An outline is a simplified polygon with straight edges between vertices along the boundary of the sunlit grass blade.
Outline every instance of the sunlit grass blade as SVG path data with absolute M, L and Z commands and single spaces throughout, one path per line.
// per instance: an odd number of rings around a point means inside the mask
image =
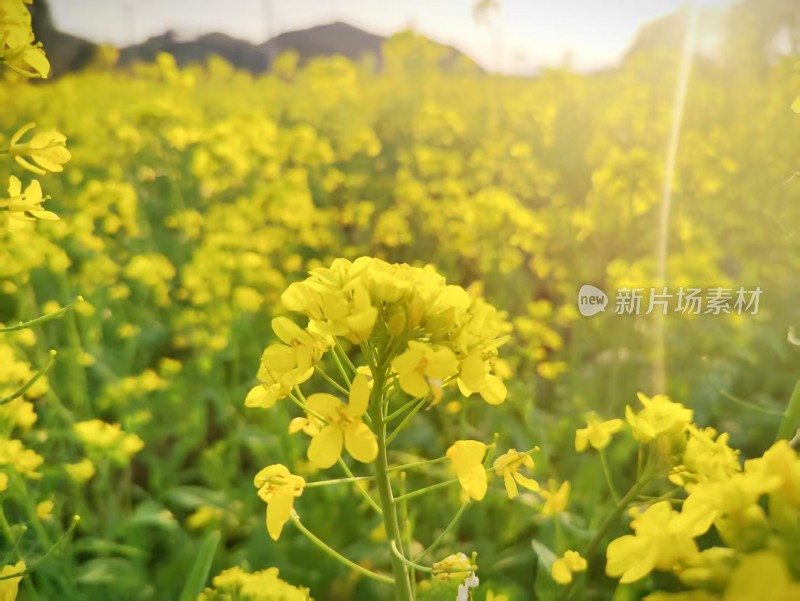
M 800 380 L 798 380 L 795 386 L 784 416 L 778 431 L 777 440 L 789 440 L 793 439 L 800 424 Z
M 196 559 L 178 601 L 194 601 L 204 589 L 221 536 L 219 532 L 215 531 L 208 534 L 202 543 Z

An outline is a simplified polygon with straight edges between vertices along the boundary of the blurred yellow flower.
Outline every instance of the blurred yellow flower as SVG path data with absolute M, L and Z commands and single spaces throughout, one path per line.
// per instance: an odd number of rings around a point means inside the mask
M 126 434 L 118 424 L 110 424 L 97 419 L 74 423 L 73 428 L 80 441 L 90 450 L 107 454 L 117 463 L 124 464 L 128 462 L 134 454 L 138 453 L 144 446 L 144 442 L 136 434 Z
M 92 461 L 87 458 L 83 458 L 82 460 L 76 463 L 66 464 L 64 466 L 66 472 L 71 479 L 78 483 L 82 483 L 87 481 L 93 477 L 95 473 L 95 467 Z
M 44 520 L 48 520 L 52 518 L 52 512 L 54 508 L 54 503 L 52 499 L 47 499 L 37 503 L 36 508 L 36 514 L 38 518 Z
M 587 419 L 587 427 L 576 430 L 575 441 L 575 448 L 577 452 L 585 452 L 589 446 L 597 450 L 603 450 L 609 443 L 613 434 L 619 431 L 623 425 L 622 419 L 613 419 L 605 421 L 601 421 L 596 414 L 592 413 Z
M 587 561 L 578 552 L 571 550 L 567 550 L 561 558 L 556 559 L 551 568 L 551 575 L 556 582 L 563 585 L 566 585 L 572 582 L 574 573 L 586 571 L 587 567 Z
M 556 482 L 553 480 L 548 480 L 548 489 L 543 489 L 539 492 L 545 499 L 541 512 L 545 515 L 555 515 L 564 511 L 568 504 L 570 490 L 571 486 L 569 481 L 564 481 L 560 486 L 556 487 Z
M 607 548 L 607 558 L 606 573 L 612 577 L 619 577 L 621 583 L 631 583 L 646 577 L 652 570 L 671 571 L 684 560 L 697 554 L 698 550 L 694 538 L 706 532 L 710 526 L 713 513 L 701 517 L 696 513 L 684 510 L 680 513 L 672 509 L 670 501 L 661 501 L 652 505 L 642 514 L 634 519 L 630 526 L 636 534 L 623 536 L 611 542 Z
M 650 442 L 661 436 L 673 437 L 681 433 L 684 429 L 693 420 L 693 411 L 681 404 L 672 401 L 664 395 L 657 395 L 651 398 L 639 392 L 637 396 L 644 408 L 636 414 L 630 406 L 626 406 L 626 418 L 633 430 L 634 438 L 641 442 Z
M 7 565 L 0 569 L 0 578 L 5 578 L 0 581 L 0 601 L 16 601 L 18 591 L 18 587 L 22 577 L 18 577 L 8 578 L 13 575 L 24 572 L 26 565 L 24 561 L 20 561 L 13 565 Z
M 9 466 L 20 474 L 31 479 L 37 479 L 41 478 L 41 474 L 36 471 L 39 467 L 44 462 L 44 458 L 34 451 L 26 448 L 20 440 L 12 439 L 0 438 L 0 466 Z

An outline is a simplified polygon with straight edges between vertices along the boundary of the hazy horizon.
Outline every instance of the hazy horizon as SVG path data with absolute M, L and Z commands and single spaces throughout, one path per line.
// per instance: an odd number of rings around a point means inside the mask
M 173 30 L 183 36 L 192 37 L 216 31 L 259 44 L 280 33 L 341 21 L 371 32 L 388 36 L 410 27 L 439 42 L 455 46 L 489 70 L 510 73 L 524 73 L 563 63 L 569 57 L 570 64 L 577 70 L 595 69 L 615 64 L 630 46 L 642 26 L 687 4 L 684 0 L 652 0 L 645 3 L 628 0 L 597 2 L 589 0 L 566 0 L 556 3 L 537 0 L 505 0 L 488 21 L 476 21 L 471 0 L 412 0 L 394 4 L 354 0 L 231 0 L 223 5 L 216 0 L 176 0 L 164 3 L 153 0 L 50 0 L 54 23 L 62 30 L 94 41 L 124 46 Z M 706 6 L 727 6 L 733 0 L 704 0 L 694 2 Z

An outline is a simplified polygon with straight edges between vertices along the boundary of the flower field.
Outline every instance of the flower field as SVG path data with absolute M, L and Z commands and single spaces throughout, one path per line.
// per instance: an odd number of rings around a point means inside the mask
M 116 68 L 111 50 L 99 55 L 87 69 L 48 82 L 46 51 L 35 46 L 21 1 L 0 0 L 0 176 L 0 601 L 37 601 L 552 600 L 746 601 L 800 599 L 800 461 L 794 448 L 800 423 L 800 151 L 798 80 L 791 58 L 760 64 L 696 60 L 687 90 L 674 169 L 668 167 L 681 53 L 654 51 L 631 57 L 616 69 L 584 76 L 558 68 L 530 78 L 484 74 L 466 62 L 441 68 L 441 48 L 410 32 L 387 41 L 382 68 L 333 56 L 302 64 L 284 53 L 264 76 L 238 71 L 219 58 L 181 68 L 165 53 L 155 63 Z M 587 283 L 614 298 L 597 315 L 584 316 L 579 290 Z M 683 303 L 687 289 L 702 289 L 706 303 L 695 312 Z M 641 289 L 641 311 L 622 301 Z M 666 180 L 671 186 L 667 220 L 663 212 Z

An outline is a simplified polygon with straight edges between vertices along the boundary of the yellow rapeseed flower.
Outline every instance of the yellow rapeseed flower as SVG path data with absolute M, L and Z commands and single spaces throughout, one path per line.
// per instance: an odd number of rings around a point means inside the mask
M 644 408 L 636 414 L 630 406 L 626 406 L 626 418 L 633 430 L 634 438 L 641 442 L 650 442 L 661 436 L 672 437 L 681 433 L 691 422 L 693 418 L 693 411 L 663 395 L 657 395 L 651 398 L 639 392 L 637 396 Z
M 370 390 L 367 378 L 360 373 L 353 379 L 349 395 L 349 403 L 345 404 L 335 396 L 324 393 L 312 394 L 308 399 L 308 407 L 315 414 L 324 419 L 326 423 L 312 438 L 307 455 L 310 462 L 316 467 L 322 469 L 330 467 L 339 460 L 343 446 L 353 458 L 366 464 L 374 460 L 378 453 L 377 437 L 362 420 L 369 405 Z
M 33 180 L 22 192 L 22 181 L 12 175 L 9 180 L 8 192 L 9 199 L 0 199 L 0 208 L 5 208 L 11 220 L 9 224 L 11 230 L 16 229 L 14 221 L 32 222 L 38 219 L 54 221 L 60 219 L 56 214 L 46 210 L 42 207 L 42 203 L 50 197 L 43 197 L 41 186 L 37 180 Z
M 95 474 L 95 467 L 92 461 L 88 458 L 84 458 L 77 463 L 67 464 L 64 465 L 65 471 L 72 480 L 78 483 L 82 483 L 91 479 Z
M 456 374 L 458 369 L 458 361 L 452 350 L 447 347 L 433 345 L 416 341 L 409 341 L 407 350 L 395 358 L 391 365 L 398 376 L 398 381 L 402 390 L 413 397 L 424 397 L 431 391 L 437 401 L 441 397 L 441 389 L 443 380 Z
M 268 533 L 273 540 L 278 540 L 285 524 L 290 518 L 295 498 L 301 496 L 305 486 L 305 481 L 302 477 L 291 474 L 287 468 L 279 463 L 264 468 L 254 477 L 254 484 L 258 490 L 259 497 L 267 504 L 266 517 L 266 522 Z
M 652 505 L 632 522 L 631 526 L 636 534 L 623 536 L 611 542 L 607 548 L 607 558 L 606 573 L 612 577 L 619 577 L 621 584 L 630 583 L 644 578 L 654 570 L 671 571 L 684 560 L 697 554 L 698 549 L 694 539 L 707 531 L 711 524 L 712 513 L 702 517 L 691 511 L 676 512 L 668 501 L 662 501 Z
M 0 569 L 0 578 L 5 578 L 0 581 L 0 601 L 13 601 L 17 598 L 18 587 L 22 577 L 8 578 L 9 576 L 23 572 L 26 568 L 25 561 L 20 561 L 13 565 L 7 565 Z
M 465 396 L 470 396 L 473 392 L 477 392 L 488 403 L 492 405 L 499 405 L 504 401 L 507 395 L 507 390 L 505 385 L 499 377 L 490 373 L 491 368 L 488 362 L 483 359 L 483 352 L 482 348 L 475 348 L 462 361 L 457 382 L 460 390 Z
M 571 489 L 571 485 L 569 481 L 564 481 L 559 487 L 554 480 L 548 480 L 548 489 L 542 489 L 541 494 L 545 500 L 541 511 L 545 515 L 555 515 L 564 511 L 568 505 L 569 495 Z
M 25 143 L 20 143 L 20 139 L 29 131 L 35 127 L 35 123 L 31 122 L 26 124 L 14 133 L 10 141 L 9 152 L 21 166 L 30 171 L 39 175 L 44 175 L 48 172 L 63 172 L 62 165 L 70 160 L 71 155 L 66 146 L 66 137 L 61 133 L 53 129 L 37 132 Z M 26 157 L 31 158 L 36 165 L 28 161 Z
M 108 454 L 117 464 L 124 464 L 130 461 L 131 457 L 143 449 L 144 443 L 138 435 L 125 433 L 118 424 L 110 424 L 98 419 L 93 419 L 75 423 L 73 427 L 76 434 L 87 449 L 104 454 Z
M 472 500 L 479 501 L 484 498 L 487 490 L 487 478 L 486 471 L 482 463 L 487 449 L 486 445 L 480 441 L 470 440 L 458 440 L 448 449 L 446 455 L 451 461 L 462 489 Z
M 587 427 L 576 430 L 575 441 L 575 448 L 577 452 L 585 452 L 589 446 L 597 450 L 602 450 L 608 445 L 614 433 L 618 432 L 623 427 L 623 421 L 620 419 L 613 419 L 605 421 L 601 421 L 596 414 L 592 413 L 587 417 Z
M 537 481 L 528 478 L 519 473 L 520 469 L 524 466 L 532 469 L 534 466 L 534 462 L 531 456 L 519 452 L 511 448 L 508 452 L 500 456 L 494 461 L 493 466 L 496 473 L 503 478 L 508 497 L 512 499 L 516 497 L 518 493 L 517 483 L 530 491 L 539 491 L 540 487 Z
M 577 551 L 571 550 L 567 550 L 561 558 L 556 559 L 551 568 L 551 575 L 556 582 L 563 585 L 566 585 L 572 582 L 574 573 L 586 571 L 587 567 L 587 560 L 580 555 Z

